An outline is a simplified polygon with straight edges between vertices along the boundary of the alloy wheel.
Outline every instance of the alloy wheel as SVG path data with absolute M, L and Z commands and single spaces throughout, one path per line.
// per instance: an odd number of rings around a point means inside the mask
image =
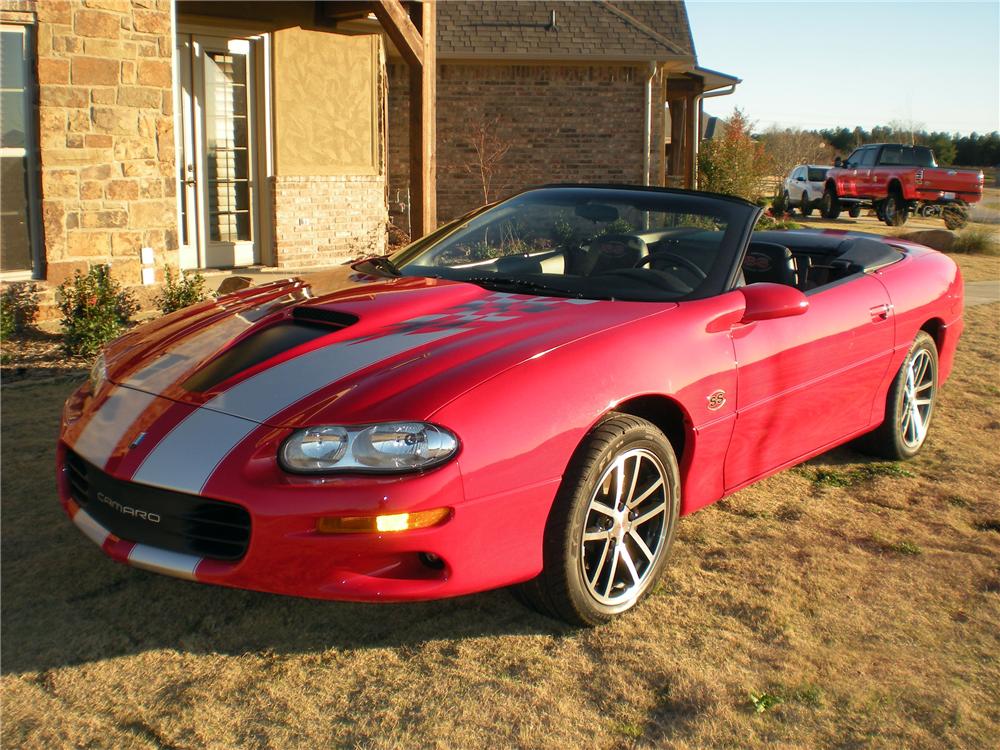
M 620 606 L 638 598 L 646 588 L 658 557 L 663 551 L 667 529 L 668 492 L 666 471 L 657 455 L 645 449 L 632 449 L 619 454 L 603 473 L 590 498 L 582 535 L 580 561 L 586 588 L 593 598 L 604 605 Z
M 901 411 L 899 429 L 902 440 L 908 448 L 915 448 L 921 445 L 927 434 L 935 393 L 935 377 L 930 353 L 924 349 L 919 349 L 908 364 L 903 395 L 903 407 Z

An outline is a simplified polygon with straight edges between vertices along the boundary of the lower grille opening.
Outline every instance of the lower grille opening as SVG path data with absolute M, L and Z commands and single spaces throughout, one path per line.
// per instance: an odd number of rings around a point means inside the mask
M 236 504 L 115 479 L 72 451 L 67 449 L 64 468 L 71 496 L 92 517 L 119 538 L 172 551 L 225 561 L 237 560 L 245 555 L 250 536 L 251 520 L 247 510 Z

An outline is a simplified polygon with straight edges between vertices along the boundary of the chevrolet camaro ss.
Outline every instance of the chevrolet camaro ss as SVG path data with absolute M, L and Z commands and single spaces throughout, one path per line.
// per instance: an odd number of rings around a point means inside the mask
M 760 209 L 743 200 L 704 193 L 614 186 L 554 186 L 529 190 L 466 215 L 398 252 L 302 277 L 261 285 L 195 305 L 136 328 L 104 349 L 88 380 L 65 404 L 58 447 L 58 484 L 62 505 L 75 524 L 111 558 L 140 568 L 207 583 L 331 600 L 394 601 L 447 597 L 512 585 L 523 602 L 579 625 L 599 623 L 634 606 L 655 583 L 667 559 L 679 518 L 774 473 L 850 440 L 874 455 L 903 460 L 917 453 L 926 439 L 939 387 L 948 378 L 962 326 L 963 280 L 947 256 L 908 242 L 849 232 L 813 231 L 752 232 Z

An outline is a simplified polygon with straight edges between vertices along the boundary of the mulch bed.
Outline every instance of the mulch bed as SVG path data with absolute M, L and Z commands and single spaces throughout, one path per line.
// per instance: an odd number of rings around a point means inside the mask
M 35 381 L 68 375 L 81 376 L 87 373 L 92 363 L 92 358 L 68 355 L 63 349 L 60 336 L 37 331 L 30 331 L 23 335 L 3 340 L 0 344 L 0 380 L 5 386 L 14 383 Z

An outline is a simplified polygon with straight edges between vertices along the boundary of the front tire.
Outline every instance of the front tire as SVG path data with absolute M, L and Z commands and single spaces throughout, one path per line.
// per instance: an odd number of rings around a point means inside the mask
M 652 588 L 664 568 L 676 529 L 680 504 L 680 483 L 676 456 L 666 436 L 650 422 L 630 415 L 613 413 L 593 429 L 574 453 L 547 521 L 543 543 L 544 568 L 540 575 L 519 587 L 519 597 L 538 611 L 576 625 L 591 626 L 600 624 L 634 607 Z
M 839 199 L 829 186 L 824 191 L 821 201 L 821 215 L 827 219 L 838 219 L 841 209 Z
M 876 456 L 895 460 L 912 458 L 919 452 L 925 441 L 933 415 L 938 387 L 938 352 L 933 338 L 924 331 L 919 331 L 888 392 L 884 421 L 877 429 L 858 440 L 857 447 L 864 452 Z
M 813 207 L 809 200 L 808 193 L 804 192 L 803 193 L 800 205 L 801 209 L 801 212 L 804 217 L 808 217 L 812 213 Z

